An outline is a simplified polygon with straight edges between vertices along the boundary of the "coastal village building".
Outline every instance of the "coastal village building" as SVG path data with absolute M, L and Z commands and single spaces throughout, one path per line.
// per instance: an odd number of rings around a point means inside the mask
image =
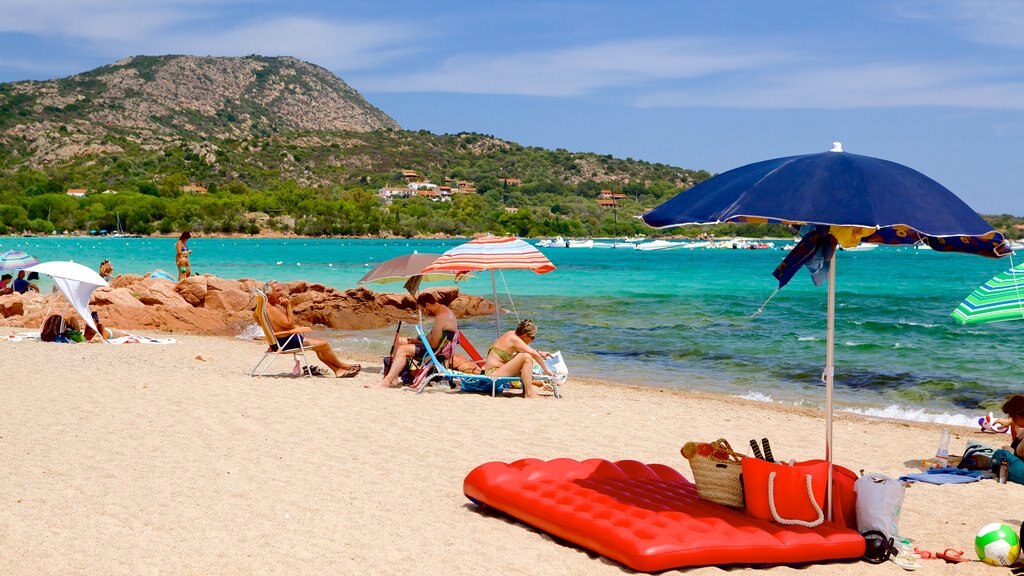
M 408 170 L 402 169 L 401 174 L 402 178 L 406 180 L 407 184 L 421 179 L 419 175 L 416 170 Z
M 621 200 L 626 198 L 626 194 L 613 192 L 610 190 L 601 190 L 598 196 L 598 199 L 604 199 Z
M 520 186 L 522 182 L 521 183 L 521 179 L 515 178 L 502 178 L 498 180 L 503 184 L 509 186 Z
M 87 189 L 79 189 L 68 189 L 66 193 L 67 195 L 77 197 L 83 197 L 88 193 Z
M 611 199 L 607 199 L 601 198 L 597 200 L 597 204 L 603 208 L 613 208 L 618 206 L 617 200 Z
M 394 198 L 407 198 L 415 195 L 416 191 L 407 187 L 402 187 L 398 188 L 394 187 L 383 187 L 378 190 L 378 197 L 386 204 L 390 204 Z
M 208 191 L 206 187 L 201 186 L 193 184 L 181 186 L 180 190 L 183 192 L 195 193 L 204 194 Z

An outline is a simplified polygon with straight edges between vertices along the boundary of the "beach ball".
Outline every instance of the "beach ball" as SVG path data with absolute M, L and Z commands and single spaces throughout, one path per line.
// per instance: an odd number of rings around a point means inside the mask
M 1017 534 L 1009 525 L 998 523 L 992 523 L 981 528 L 975 539 L 975 546 L 979 559 L 988 564 L 998 566 L 1011 566 L 1016 562 L 1020 554 L 1020 542 Z

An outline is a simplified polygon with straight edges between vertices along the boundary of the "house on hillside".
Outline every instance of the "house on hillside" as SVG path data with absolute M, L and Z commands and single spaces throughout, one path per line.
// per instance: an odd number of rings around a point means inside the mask
M 609 199 L 599 198 L 596 203 L 603 208 L 614 208 L 618 206 L 618 202 L 613 199 Z
M 621 200 L 626 198 L 626 195 L 622 193 L 616 193 L 609 190 L 601 190 L 598 196 L 598 199 L 604 199 Z
M 518 208 L 516 207 L 504 207 L 504 211 L 508 212 L 509 213 L 514 214 L 518 213 Z
M 390 204 L 394 198 L 409 198 L 417 192 L 409 187 L 383 187 L 378 190 L 377 196 L 386 204 Z
M 510 186 L 520 186 L 522 183 L 521 179 L 515 178 L 500 178 L 499 180 L 503 185 Z
M 408 183 L 416 181 L 420 179 L 418 172 L 413 170 L 402 169 L 401 174 L 402 178 Z
M 68 196 L 79 197 L 85 197 L 88 191 L 89 190 L 85 189 L 73 188 L 75 189 L 68 189 L 66 193 Z
M 204 194 L 208 192 L 207 188 L 199 185 L 193 184 L 188 184 L 190 185 L 181 186 L 180 189 L 183 192 L 189 193 Z

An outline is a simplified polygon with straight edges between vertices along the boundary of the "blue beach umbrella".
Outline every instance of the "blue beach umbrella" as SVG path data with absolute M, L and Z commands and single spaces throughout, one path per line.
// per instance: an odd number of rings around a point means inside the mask
M 803 238 L 774 272 L 781 289 L 802 266 L 808 266 L 817 285 L 824 280 L 827 268 L 828 294 L 826 362 L 822 377 L 826 385 L 826 459 L 832 463 L 832 411 L 836 260 L 835 251 L 837 244 L 850 249 L 862 242 L 894 245 L 924 243 L 937 251 L 962 252 L 997 258 L 1011 253 L 1004 237 L 947 188 L 913 169 L 894 162 L 844 152 L 839 142 L 828 152 L 779 158 L 746 165 L 715 176 L 668 200 L 642 217 L 652 227 L 663 228 L 692 224 L 714 224 L 726 222 L 772 223 L 803 227 Z M 827 510 L 831 511 L 830 481 Z

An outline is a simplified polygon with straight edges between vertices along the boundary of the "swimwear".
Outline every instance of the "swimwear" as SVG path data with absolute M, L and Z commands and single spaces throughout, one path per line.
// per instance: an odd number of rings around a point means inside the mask
M 303 339 L 300 334 L 295 334 L 293 335 L 277 337 L 278 346 L 271 346 L 276 351 L 281 351 L 281 352 L 300 349 L 302 347 Z
M 491 346 L 488 350 L 488 355 L 492 350 L 504 364 L 510 361 L 515 357 L 516 353 L 510 353 L 495 347 Z

